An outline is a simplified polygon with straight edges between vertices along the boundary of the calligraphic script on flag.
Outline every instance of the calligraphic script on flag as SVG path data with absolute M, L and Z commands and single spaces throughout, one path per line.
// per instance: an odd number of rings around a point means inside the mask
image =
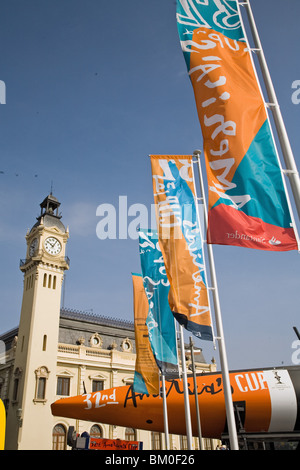
M 144 288 L 142 275 L 136 274 L 132 274 L 134 301 L 134 321 L 135 333 L 136 359 L 134 379 L 133 388 L 134 392 L 148 394 L 159 394 L 159 370 L 152 351 L 149 339 L 148 329 L 146 323 L 149 307 L 148 300 Z
M 233 0 L 177 0 L 177 23 L 180 41 L 189 74 L 193 87 L 198 114 L 202 132 L 209 192 L 208 229 L 207 240 L 211 244 L 232 245 L 274 251 L 284 251 L 298 249 L 278 156 L 260 88 L 241 22 L 237 2 Z
M 139 247 L 144 288 L 149 302 L 149 310 L 146 322 L 148 329 L 149 339 L 156 362 L 163 375 L 167 378 L 171 378 L 178 377 L 178 363 L 176 337 L 175 321 L 169 306 L 168 297 L 170 287 L 165 268 L 162 253 L 159 245 L 157 230 L 148 230 L 140 229 L 139 234 Z
M 209 302 L 206 279 L 200 223 L 195 199 L 196 195 L 194 182 L 192 156 L 156 155 L 150 155 L 153 181 L 153 188 L 159 243 L 163 256 L 166 272 L 170 283 L 169 302 L 171 310 L 177 321 L 196 336 L 202 339 L 213 340 Z

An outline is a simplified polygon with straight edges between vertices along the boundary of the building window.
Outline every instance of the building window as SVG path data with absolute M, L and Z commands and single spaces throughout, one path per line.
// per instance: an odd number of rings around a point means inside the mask
M 52 450 L 66 450 L 66 431 L 64 426 L 60 424 L 58 424 L 53 428 L 52 439 Z
M 56 276 L 53 276 L 53 287 L 52 285 L 53 289 L 56 289 Z
M 90 430 L 90 437 L 97 438 L 102 438 L 103 436 L 102 428 L 99 428 L 101 427 L 97 425 L 93 425 Z
M 37 399 L 44 400 L 45 398 L 46 383 L 46 379 L 45 377 L 41 377 L 38 379 L 37 390 Z
M 92 383 L 92 392 L 102 391 L 104 388 L 104 381 L 102 380 L 93 380 Z
M 47 274 L 45 273 L 43 277 L 43 287 L 46 287 L 47 281 Z
M 186 450 L 188 449 L 187 440 L 187 436 L 182 435 L 181 437 L 180 435 L 180 449 L 182 450 Z
M 212 440 L 207 438 L 205 438 L 203 439 L 204 443 L 204 446 L 206 450 L 213 450 L 212 444 Z
M 15 402 L 18 400 L 18 395 L 19 383 L 22 373 L 22 369 L 20 368 L 16 368 L 15 372 L 14 370 L 14 375 L 13 390 L 12 401 Z
M 13 401 L 17 401 L 18 395 L 19 378 L 15 378 L 14 381 L 13 391 L 13 395 L 12 399 Z
M 94 333 L 90 338 L 89 342 L 91 347 L 101 348 L 103 343 L 103 341 L 101 337 L 98 333 Z
M 48 367 L 43 366 L 35 370 L 36 380 L 36 387 L 34 401 L 37 402 L 45 402 L 46 400 L 46 388 L 47 380 L 49 376 L 49 372 L 47 368 Z
M 129 338 L 127 338 L 123 341 L 122 341 L 121 345 L 121 349 L 125 352 L 132 352 L 133 348 L 132 342 L 131 342 Z
M 46 351 L 47 341 L 47 335 L 44 335 L 43 338 L 43 351 Z
M 68 396 L 70 391 L 70 378 L 68 377 L 58 377 L 57 382 L 57 395 Z
M 136 441 L 136 433 L 135 429 L 131 428 L 126 428 L 125 431 L 125 440 L 134 441 Z
M 152 450 L 160 450 L 162 449 L 161 440 L 161 433 L 157 432 L 153 432 L 151 433 L 152 445 Z

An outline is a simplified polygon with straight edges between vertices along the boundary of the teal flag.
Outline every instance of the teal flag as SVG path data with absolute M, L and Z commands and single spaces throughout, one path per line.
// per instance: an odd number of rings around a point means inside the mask
M 149 310 L 146 322 L 148 329 L 149 339 L 156 362 L 163 375 L 167 378 L 178 376 L 178 367 L 175 324 L 174 317 L 169 307 L 168 297 L 170 286 L 166 273 L 162 254 L 159 246 L 157 230 L 141 230 L 139 232 L 139 247 L 144 288 L 149 302 Z

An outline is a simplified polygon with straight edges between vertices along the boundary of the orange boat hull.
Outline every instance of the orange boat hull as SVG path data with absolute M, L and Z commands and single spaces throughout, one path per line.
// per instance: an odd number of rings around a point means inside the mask
M 299 429 L 300 419 L 298 409 L 300 394 L 300 368 L 290 368 L 283 369 L 255 370 L 231 372 L 230 377 L 233 401 L 243 410 L 241 417 L 246 432 L 292 432 Z M 59 399 L 51 405 L 53 415 L 58 416 L 152 431 L 164 432 L 163 407 L 163 401 L 160 396 L 148 395 L 133 392 L 132 386 L 124 386 L 73 397 Z M 224 395 L 222 385 L 222 375 L 218 373 L 197 375 L 197 390 L 202 432 L 203 437 L 212 438 L 219 438 L 226 429 L 226 413 Z M 169 432 L 173 434 L 186 434 L 183 383 L 180 379 L 174 379 L 166 382 L 167 407 Z M 189 397 L 193 435 L 198 436 L 197 425 L 194 382 L 192 377 L 188 378 Z

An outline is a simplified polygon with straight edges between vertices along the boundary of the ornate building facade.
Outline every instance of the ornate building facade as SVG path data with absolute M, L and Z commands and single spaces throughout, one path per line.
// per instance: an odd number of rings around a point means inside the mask
M 144 449 L 165 449 L 165 442 L 163 434 L 129 428 L 124 428 L 103 423 L 91 423 L 83 421 L 52 416 L 50 406 L 58 398 L 77 395 L 132 383 L 135 369 L 135 346 L 134 323 L 61 308 L 61 294 L 64 271 L 69 269 L 69 261 L 65 253 L 69 232 L 64 226 L 58 211 L 60 204 L 50 193 L 41 204 L 41 213 L 36 223 L 26 235 L 27 249 L 25 259 L 20 261 L 20 269 L 24 275 L 23 296 L 19 326 L 1 335 L 0 340 L 5 346 L 0 362 L 0 397 L 5 404 L 7 416 L 6 441 L 6 449 L 61 450 L 70 448 L 67 444 L 68 427 L 73 426 L 78 434 L 85 432 L 98 437 L 142 441 Z M 215 363 L 207 364 L 200 350 L 196 350 L 195 355 L 197 371 L 210 372 L 215 371 Z M 170 436 L 170 449 L 186 449 L 186 436 Z M 205 445 L 208 449 L 216 447 L 216 442 L 205 440 Z M 195 450 L 198 446 L 198 439 L 194 438 Z

